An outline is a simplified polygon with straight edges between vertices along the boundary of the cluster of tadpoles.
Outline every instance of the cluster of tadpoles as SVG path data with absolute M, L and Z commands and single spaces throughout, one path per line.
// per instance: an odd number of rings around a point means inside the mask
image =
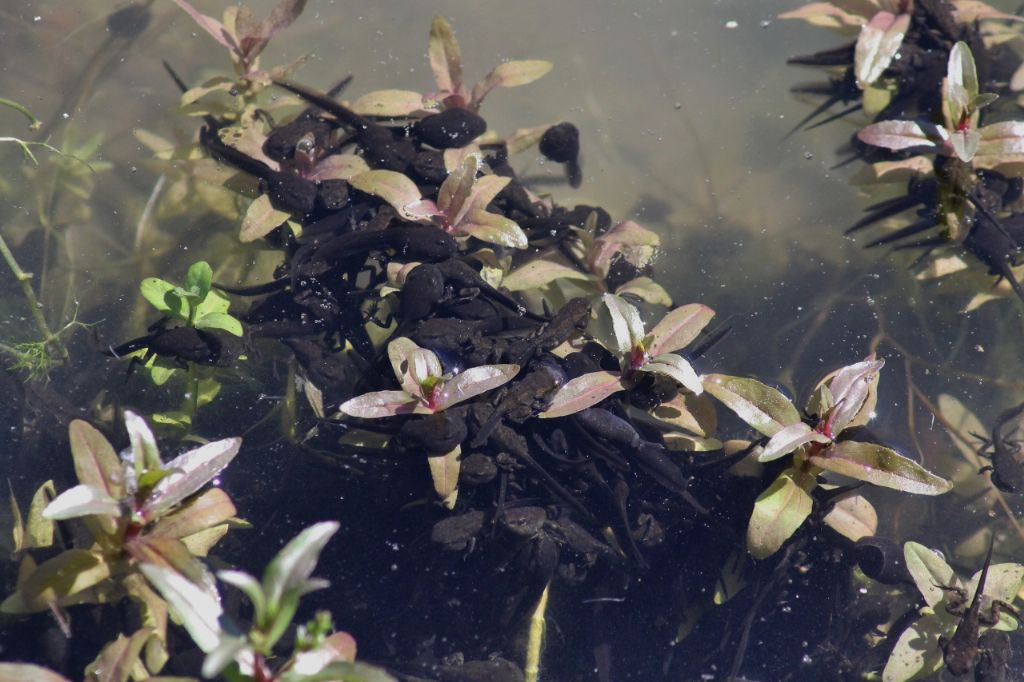
M 828 68 L 834 75 L 826 82 L 794 87 L 795 92 L 825 96 L 825 100 L 794 128 L 817 127 L 864 108 L 865 89 L 884 82 L 889 102 L 874 115 L 873 121 L 918 121 L 922 130 L 939 131 L 944 114 L 943 85 L 952 48 L 959 42 L 966 44 L 973 55 L 981 91 L 1016 100 L 1007 86 L 1020 59 L 1002 44 L 987 46 L 977 21 L 961 21 L 958 13 L 964 9 L 945 0 L 922 0 L 902 4 L 908 21 L 897 28 L 900 19 L 881 11 L 870 23 L 880 23 L 883 14 L 894 27 L 880 39 L 884 42 L 902 38 L 897 52 L 871 83 L 864 83 L 863 53 L 868 50 L 865 25 L 860 40 L 841 47 L 790 59 L 791 64 Z M 994 275 L 1007 281 L 1023 302 L 1024 291 L 1011 270 L 1024 243 L 1024 214 L 1019 213 L 1022 179 L 973 165 L 948 149 L 935 154 L 931 168 L 913 171 L 903 195 L 873 204 L 866 209 L 867 214 L 846 230 L 847 236 L 908 211 L 915 212 L 911 222 L 867 242 L 866 248 L 892 244 L 895 250 L 925 249 L 923 258 L 936 248 L 954 246 L 974 256 Z M 862 131 L 851 139 L 853 154 L 839 166 L 860 158 L 870 163 L 906 160 L 919 150 L 908 145 L 896 152 L 867 144 Z M 995 109 L 983 108 L 993 97 L 970 111 L 981 116 L 979 121 L 954 123 L 958 127 L 980 129 Z M 822 116 L 838 103 L 844 106 L 838 113 Z

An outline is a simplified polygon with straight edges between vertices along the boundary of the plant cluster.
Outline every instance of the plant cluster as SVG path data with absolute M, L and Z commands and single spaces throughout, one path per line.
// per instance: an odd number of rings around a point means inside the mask
M 132 355 L 158 384 L 184 369 L 187 390 L 181 408 L 152 415 L 179 435 L 195 430 L 198 415 L 242 357 L 288 357 L 287 397 L 300 385 L 310 410 L 285 409 L 286 433 L 308 452 L 328 453 L 353 467 L 342 492 L 359 500 L 363 533 L 394 533 L 395 566 L 415 565 L 397 579 L 373 575 L 409 613 L 372 615 L 366 639 L 396 676 L 468 680 L 566 678 L 582 659 L 541 658 L 545 609 L 570 595 L 590 611 L 571 626 L 584 651 L 622 651 L 617 635 L 669 643 L 681 653 L 632 672 L 689 679 L 722 665 L 737 679 L 751 657 L 783 667 L 808 656 L 783 642 L 771 653 L 750 650 L 752 629 L 784 628 L 812 639 L 848 602 L 820 609 L 824 597 L 849 589 L 856 568 L 874 579 L 866 551 L 879 529 L 871 485 L 913 495 L 941 495 L 954 484 L 868 433 L 884 361 L 873 355 L 834 359 L 839 367 L 812 386 L 802 404 L 761 380 L 721 372 L 707 353 L 729 331 L 702 302 L 677 305 L 654 277 L 660 242 L 655 232 L 591 205 L 564 206 L 526 186 L 513 169 L 514 156 L 532 150 L 565 167 L 572 186 L 582 179 L 577 130 L 564 121 L 501 135 L 480 114 L 494 88 L 527 85 L 553 68 L 543 60 L 508 60 L 467 86 L 459 44 L 447 20 L 434 17 L 427 46 L 436 92 L 379 90 L 345 103 L 338 99 L 349 78 L 325 92 L 288 80 L 302 61 L 266 70 L 258 59 L 270 40 L 298 18 L 305 2 L 283 0 L 261 21 L 243 6 L 231 6 L 219 21 L 175 0 L 197 26 L 227 50 L 234 72 L 191 88 L 177 76 L 183 109 L 204 122 L 195 142 L 177 146 L 145 132 L 173 187 L 167 202 L 194 189 L 210 210 L 230 216 L 237 203 L 238 240 L 274 254 L 274 275 L 256 284 L 218 282 L 208 261 L 194 262 L 181 285 L 150 276 L 140 293 L 161 315 L 144 335 L 109 349 L 112 356 Z M 239 570 L 212 571 L 200 560 L 236 521 L 234 504 L 222 489 L 204 487 L 238 454 L 239 438 L 209 443 L 163 463 L 145 420 L 128 411 L 129 450 L 119 457 L 101 432 L 81 420 L 71 423 L 71 445 L 80 484 L 49 500 L 45 484 L 16 535 L 20 552 L 52 545 L 53 522 L 81 519 L 91 538 L 87 548 L 72 547 L 37 565 L 28 552 L 3 611 L 20 614 L 130 598 L 141 604 L 141 629 L 108 645 L 89 672 L 102 680 L 157 675 L 167 662 L 167 613 L 172 613 L 204 656 L 201 674 L 235 680 L 388 680 L 392 674 L 355 662 L 355 639 L 337 632 L 324 611 L 296 630 L 292 649 L 282 651 L 303 595 L 327 586 L 312 575 L 321 551 L 340 526 L 332 521 L 310 526 L 281 550 L 259 578 Z M 913 172 L 914 200 L 965 231 L 942 237 L 977 245 L 979 226 L 1006 227 L 989 195 L 1002 168 L 978 161 L 993 154 L 1002 164 L 1016 143 L 1016 126 L 979 125 L 986 98 L 971 52 L 974 19 L 998 18 L 979 3 L 955 3 L 956 11 L 924 1 L 887 7 L 863 1 L 860 13 L 819 2 L 794 14 L 863 26 L 858 44 L 844 49 L 850 81 L 887 115 L 861 133 L 861 141 L 891 150 L 926 146 L 935 157 L 901 158 L 876 171 Z M 959 621 L 936 608 L 951 598 L 927 581 L 960 588 L 951 568 L 921 546 L 909 543 L 905 561 L 928 606 L 912 626 L 891 632 L 892 654 L 883 679 L 900 682 L 934 672 L 943 660 L 937 636 L 955 636 Z M 944 45 L 943 123 L 921 123 L 931 100 L 909 97 L 935 63 L 932 42 Z M 1017 564 L 996 564 L 981 594 L 1011 603 L 1024 577 Z M 222 602 L 215 578 L 246 596 L 252 617 L 244 619 Z M 876 661 L 887 646 L 853 636 L 847 653 Z M 802 602 L 758 613 L 763 604 L 784 603 L 797 581 Z M 838 659 L 821 655 L 807 674 L 831 672 Z M 373 587 L 334 588 L 362 603 Z M 529 623 L 525 655 L 509 635 Z M 387 525 L 397 512 L 416 516 L 402 529 Z
M 971 260 L 961 257 L 966 252 L 1024 301 L 1024 291 L 1017 279 L 1015 255 L 1022 246 L 1018 175 L 1024 139 L 1024 123 L 1014 118 L 1014 93 L 1020 80 L 1014 71 L 1019 60 L 1007 52 L 1012 29 L 1005 24 L 1021 20 L 979 2 L 859 2 L 813 3 L 780 15 L 857 34 L 856 44 L 792 59 L 795 64 L 824 66 L 836 73 L 829 88 L 810 88 L 831 93 L 812 118 L 840 100 L 856 102 L 838 116 L 861 109 L 875 121 L 856 133 L 856 155 L 870 163 L 851 180 L 861 185 L 907 183 L 905 194 L 869 206 L 869 214 L 847 229 L 848 235 L 915 209 L 913 220 L 868 242 L 868 248 L 893 243 L 897 250 L 922 248 L 935 257 L 925 261 L 918 276 L 925 280 L 957 275 L 956 285 L 946 284 L 946 290 L 973 290 L 967 311 L 999 296 L 979 288 L 980 282 L 968 272 Z

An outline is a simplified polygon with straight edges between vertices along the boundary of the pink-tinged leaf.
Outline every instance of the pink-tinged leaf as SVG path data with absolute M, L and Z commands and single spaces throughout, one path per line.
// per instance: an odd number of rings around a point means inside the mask
M 148 533 L 150 536 L 167 537 L 177 539 L 182 539 L 228 521 L 237 511 L 229 496 L 222 489 L 214 487 L 204 492 L 182 508 L 161 518 Z
M 1009 85 L 1010 89 L 1014 92 L 1018 92 L 1024 89 L 1024 62 L 1015 71 L 1011 78 Z
M 929 472 L 915 462 L 881 445 L 851 441 L 842 441 L 825 450 L 819 455 L 810 457 L 809 461 L 820 468 L 873 484 L 914 494 L 929 495 L 938 495 L 949 491 L 953 487 L 950 482 Z
M 862 89 L 876 81 L 889 66 L 901 47 L 904 36 L 909 27 L 911 18 L 909 14 L 902 14 L 897 17 L 891 13 L 882 11 L 875 14 L 868 23 L 863 26 L 855 48 L 855 74 L 858 86 Z
M 837 372 L 829 384 L 829 388 L 834 406 L 829 415 L 828 420 L 833 437 L 842 432 L 862 409 L 878 380 L 880 371 L 884 364 L 884 360 L 874 360 L 873 354 L 863 361 L 844 367 Z
M 787 426 L 801 421 L 799 413 L 788 398 L 777 390 L 753 379 L 716 374 L 702 377 L 704 389 L 728 407 L 749 425 L 764 435 L 771 437 Z
M 466 217 L 476 211 L 485 211 L 491 202 L 510 182 L 511 178 L 497 175 L 486 175 L 476 180 L 471 187 L 468 198 L 460 211 L 461 215 L 454 215 L 450 212 L 454 225 L 460 223 Z
M 142 628 L 134 633 L 130 638 L 120 633 L 116 639 L 105 646 L 97 657 L 85 670 L 86 680 L 101 680 L 105 682 L 129 682 L 133 668 L 142 664 L 140 657 L 142 650 L 148 639 L 154 635 L 154 630 L 150 628 Z
M 802 421 L 789 425 L 774 434 L 757 457 L 759 462 L 768 462 L 782 457 L 793 452 L 802 445 L 813 441 L 821 443 L 827 443 L 831 440 L 816 431 Z
M 642 342 L 645 336 L 645 329 L 638 310 L 624 299 L 608 293 L 602 295 L 602 301 L 610 316 L 615 346 L 612 350 L 616 351 L 620 355 L 625 356 L 631 353 L 632 349 Z
M 293 662 L 288 671 L 295 674 L 301 679 L 315 676 L 331 663 L 340 662 L 354 662 L 356 655 L 356 641 L 351 635 L 345 632 L 334 632 L 313 649 L 300 651 L 294 655 Z
M 461 50 L 449 23 L 442 16 L 434 16 L 431 27 L 428 51 L 432 71 L 438 88 L 443 92 L 456 94 L 461 91 L 463 82 Z
M 119 501 L 108 494 L 103 490 L 93 486 L 84 484 L 73 487 L 62 493 L 49 503 L 42 513 L 43 519 L 56 520 L 65 520 L 84 516 L 97 515 L 116 518 L 121 514 Z
M 815 26 L 837 30 L 853 30 L 863 25 L 869 17 L 878 11 L 878 7 L 865 0 L 862 4 L 865 6 L 852 11 L 837 6 L 842 3 L 818 2 L 813 2 L 779 15 L 779 19 L 802 19 Z
M 309 176 L 310 180 L 319 181 L 331 179 L 349 180 L 356 175 L 370 170 L 364 159 L 353 154 L 334 154 L 319 161 Z
M 616 225 L 603 235 L 595 240 L 588 256 L 588 267 L 590 271 L 602 277 L 607 276 L 610 265 L 615 255 L 620 254 L 630 263 L 639 268 L 647 265 L 660 245 L 660 238 L 658 234 L 641 226 L 637 222 L 627 220 Z
M 1007 156 L 1024 154 L 1024 121 L 1006 121 L 985 126 L 979 130 L 980 140 L 977 151 L 978 156 Z
M 831 510 L 824 517 L 824 522 L 834 530 L 854 542 L 866 537 L 875 535 L 878 527 L 878 517 L 875 509 L 868 500 L 859 494 L 853 493 L 844 496 L 834 503 Z
M 516 376 L 520 369 L 520 365 L 510 364 L 488 365 L 466 369 L 445 382 L 441 390 L 437 409 L 440 411 L 481 394 L 485 393 L 506 383 Z
M 388 345 L 387 353 L 395 376 L 404 390 L 411 397 L 419 394 L 420 389 L 418 383 L 411 375 L 409 359 L 413 353 L 419 349 L 418 345 L 407 337 L 399 337 L 391 341 Z
M 69 440 L 76 474 L 80 483 L 92 486 L 114 499 L 119 499 L 124 496 L 123 466 L 112 446 L 105 436 L 87 422 L 80 420 L 73 420 L 69 426 Z
M 716 314 L 712 309 L 702 304 L 688 304 L 675 309 L 665 315 L 662 319 L 651 331 L 649 335 L 651 341 L 647 351 L 654 356 L 673 352 L 684 347 L 694 340 Z
M 242 442 L 240 438 L 229 438 L 212 442 L 184 453 L 167 463 L 165 467 L 171 473 L 160 480 L 147 498 L 141 510 L 146 519 L 153 520 L 198 491 L 217 476 L 237 455 Z
M 856 136 L 863 142 L 870 145 L 886 148 L 895 151 L 918 147 L 924 147 L 931 148 L 936 146 L 922 127 L 916 121 L 889 120 L 872 124 L 859 131 Z
M 424 109 L 423 95 L 413 91 L 391 89 L 369 92 L 358 98 L 350 105 L 350 109 L 360 114 L 368 116 L 393 117 L 399 118 L 408 116 Z
M 713 403 L 708 397 L 703 395 L 699 396 L 680 393 L 670 400 L 653 408 L 650 413 L 659 420 L 701 436 L 707 437 L 714 433 L 717 425 L 717 414 Z
M 756 500 L 747 531 L 747 547 L 753 557 L 760 560 L 771 556 L 784 544 L 803 523 L 810 514 L 813 507 L 813 500 L 809 493 L 795 481 L 792 470 L 786 470 Z
M 467 210 L 481 161 L 479 154 L 469 154 L 464 156 L 459 163 L 449 174 L 438 190 L 437 207 L 447 216 L 450 223 L 455 224 L 462 218 L 461 214 Z
M 254 33 L 242 35 L 242 46 L 248 59 L 251 59 L 261 53 L 268 43 L 277 33 L 291 25 L 304 9 L 307 0 L 280 0 L 267 17 L 259 24 Z
M 672 298 L 662 286 L 649 277 L 638 277 L 623 284 L 614 290 L 615 295 L 620 296 L 631 295 L 653 305 L 672 306 Z
M 200 13 L 185 0 L 173 0 L 179 7 L 189 14 L 196 24 L 223 46 L 236 55 L 241 56 L 242 52 L 241 48 L 236 41 L 233 35 L 229 33 L 223 24 L 215 19 L 209 16 Z
M 404 210 L 406 218 L 416 222 L 430 222 L 433 218 L 443 216 L 444 212 L 439 209 L 433 201 L 425 199 L 407 205 Z
M 31 680 L 33 682 L 70 682 L 67 678 L 39 665 L 24 663 L 0 663 L 0 682 L 23 682 Z
M 255 241 L 264 237 L 291 218 L 291 214 L 274 208 L 268 194 L 262 194 L 251 202 L 242 221 L 239 236 L 240 241 L 247 243 Z
M 572 380 L 563 385 L 554 396 L 550 406 L 546 411 L 539 414 L 539 418 L 552 418 L 566 416 L 596 405 L 606 398 L 626 388 L 619 374 L 615 372 L 601 371 L 582 375 Z
M 687 361 L 679 355 L 668 353 L 656 356 L 642 366 L 640 370 L 662 374 L 676 381 L 691 393 L 699 396 L 703 391 L 702 381 Z
M 473 109 L 478 109 L 487 95 L 496 87 L 514 87 L 523 85 L 533 82 L 549 72 L 553 66 L 551 62 L 540 60 L 520 60 L 506 62 L 498 65 L 486 76 L 484 80 L 474 86 L 471 99 Z
M 351 399 L 340 405 L 340 411 L 350 416 L 368 419 L 389 417 L 404 414 L 431 412 L 427 410 L 420 410 L 420 401 L 405 391 L 398 391 L 391 390 L 368 393 Z
M 354 176 L 349 181 L 351 186 L 363 192 L 377 196 L 389 204 L 405 219 L 415 221 L 422 221 L 422 216 L 415 212 L 422 199 L 419 189 L 413 181 L 405 175 L 394 171 L 386 170 L 371 170 Z M 410 213 L 409 207 L 413 207 L 414 212 Z
M 979 0 L 957 0 L 951 7 L 958 24 L 968 25 L 980 20 L 993 20 L 1019 22 L 1024 21 L 1024 17 L 999 11 L 990 5 Z
M 455 234 L 463 236 L 471 236 L 479 240 L 512 248 L 523 249 L 528 248 L 528 238 L 516 222 L 501 215 L 481 210 L 472 210 L 454 229 Z
M 457 445 L 454 449 L 445 454 L 428 456 L 428 465 L 430 470 L 435 492 L 445 508 L 453 509 L 457 500 L 459 474 L 461 466 L 460 458 L 461 452 L 461 446 Z
M 541 288 L 559 279 L 578 280 L 587 281 L 593 278 L 566 262 L 557 254 L 549 254 L 542 258 L 536 258 L 528 262 L 507 275 L 501 283 L 504 288 L 510 291 L 521 291 Z
M 206 81 L 199 85 L 189 89 L 180 96 L 180 107 L 187 107 L 213 92 L 228 92 L 237 86 L 233 79 L 223 76 L 216 76 Z
M 970 49 L 964 41 L 958 41 L 950 51 L 947 64 L 947 77 L 944 84 L 944 95 L 945 103 L 948 107 L 951 119 L 955 124 L 967 115 L 972 102 L 978 97 L 979 87 L 974 59 Z
M 922 155 L 900 160 L 879 162 L 862 167 L 850 178 L 849 182 L 854 185 L 877 183 L 904 183 L 919 176 L 931 174 L 934 170 L 934 159 Z

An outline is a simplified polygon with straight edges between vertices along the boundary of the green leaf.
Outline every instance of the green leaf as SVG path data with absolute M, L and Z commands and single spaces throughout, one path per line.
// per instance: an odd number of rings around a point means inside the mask
M 162 517 L 147 534 L 151 537 L 166 537 L 183 540 L 187 537 L 224 523 L 233 517 L 237 511 L 229 496 L 220 488 L 212 487 L 172 513 Z
M 937 552 L 925 546 L 915 542 L 905 542 L 904 547 L 905 564 L 916 585 L 929 607 L 935 608 L 945 597 L 945 593 L 939 586 L 955 586 L 957 582 L 955 572 Z
M 626 355 L 638 344 L 642 342 L 645 336 L 645 328 L 638 310 L 624 299 L 608 293 L 602 295 L 602 301 L 605 305 L 610 317 L 614 339 L 614 350 L 620 355 Z
M 548 409 L 537 416 L 541 418 L 552 418 L 566 416 L 595 405 L 611 395 L 626 388 L 619 373 L 607 371 L 600 371 L 582 375 L 564 384 L 555 394 Z
M 279 678 L 281 682 L 396 682 L 394 678 L 386 672 L 378 668 L 359 662 L 336 661 L 331 663 L 316 673 L 304 673 L 291 670 L 287 671 Z
M 155 437 L 143 418 L 131 411 L 126 410 L 124 414 L 125 427 L 128 432 L 132 451 L 132 459 L 136 473 L 139 477 L 145 471 L 162 469 L 162 465 Z
M 133 668 L 141 665 L 140 656 L 143 647 L 149 638 L 155 634 L 151 628 L 142 628 L 134 633 L 130 638 L 118 633 L 117 639 L 105 646 L 95 660 L 87 666 L 85 671 L 86 679 L 107 682 L 126 682 L 130 679 Z
M 747 545 L 751 555 L 758 559 L 764 559 L 773 554 L 784 544 L 803 523 L 812 511 L 813 501 L 807 490 L 797 484 L 793 477 L 793 470 L 789 469 L 780 474 L 768 489 L 757 498 L 747 530 Z
M 979 96 L 979 86 L 974 58 L 968 45 L 962 41 L 958 41 L 950 51 L 947 64 L 947 78 L 945 84 L 944 98 L 949 109 L 953 125 L 957 125 L 960 120 L 972 113 L 970 109 L 971 103 Z
M 912 624 L 901 633 L 886 664 L 882 678 L 883 682 L 907 682 L 911 680 L 920 679 L 937 672 L 943 666 L 943 655 L 939 643 L 939 636 L 943 634 L 939 620 L 933 617 L 925 617 Z
M 461 446 L 457 445 L 454 449 L 444 454 L 432 455 L 427 458 L 435 492 L 445 508 L 454 509 L 457 500 L 460 466 Z
M 204 261 L 199 261 L 190 266 L 186 274 L 185 283 L 185 289 L 200 302 L 210 290 L 212 285 L 212 270 L 209 264 Z
M 54 602 L 59 605 L 107 579 L 111 573 L 111 566 L 98 555 L 82 549 L 69 549 L 39 565 L 25 580 L 19 587 L 17 591 L 0 604 L 0 612 L 17 614 L 47 611 Z
M 966 129 L 962 130 L 956 130 L 949 133 L 949 140 L 956 156 L 962 161 L 969 163 L 977 154 L 981 138 L 980 134 L 977 130 L 971 129 Z
M 339 522 L 329 521 L 315 524 L 304 530 L 287 544 L 275 557 L 266 568 L 262 581 L 264 595 L 266 596 L 268 613 L 273 614 L 281 609 L 283 599 L 291 593 L 304 594 L 310 585 L 310 577 L 315 567 L 322 549 L 339 528 Z
M 915 462 L 881 445 L 851 441 L 842 441 L 808 459 L 811 463 L 818 467 L 873 484 L 915 494 L 938 495 L 949 491 L 953 487 L 950 482 L 929 472 Z
M 662 286 L 649 277 L 638 277 L 623 284 L 615 289 L 614 293 L 619 296 L 632 296 L 652 305 L 668 306 L 672 306 L 672 298 Z
M 716 374 L 702 377 L 704 389 L 732 410 L 746 423 L 764 435 L 771 437 L 786 426 L 801 421 L 799 413 L 787 397 L 775 389 L 753 379 Z
M 195 321 L 195 327 L 201 329 L 219 329 L 239 337 L 243 337 L 243 329 L 240 321 L 229 313 L 215 312 L 198 317 Z
M 184 320 L 188 318 L 189 307 L 187 302 L 174 295 L 168 296 L 175 289 L 175 285 L 155 277 L 149 277 L 142 280 L 140 287 L 140 291 L 145 299 L 159 311 L 163 314 L 176 319 Z
M 252 603 L 254 611 L 253 619 L 257 627 L 265 627 L 267 614 L 266 600 L 261 583 L 254 577 L 242 571 L 234 570 L 222 570 L 216 574 L 219 580 L 235 587 L 244 593 Z

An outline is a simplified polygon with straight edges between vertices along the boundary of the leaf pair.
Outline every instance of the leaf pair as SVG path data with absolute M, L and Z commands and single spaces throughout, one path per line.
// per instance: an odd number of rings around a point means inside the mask
M 198 329 L 219 329 L 240 337 L 243 333 L 241 322 L 227 312 L 230 306 L 229 301 L 212 289 L 212 268 L 204 261 L 198 261 L 187 270 L 184 286 L 179 286 L 155 277 L 145 278 L 140 285 L 140 290 L 144 298 L 159 311 L 166 316 L 186 323 Z
M 474 237 L 482 241 L 524 250 L 528 245 L 527 237 L 516 222 L 500 214 L 487 211 L 487 206 L 509 182 L 509 178 L 491 174 L 478 176 L 484 165 L 479 152 L 467 154 L 441 185 L 436 203 L 422 197 L 418 188 L 413 181 L 403 174 L 387 170 L 372 170 L 353 176 L 349 181 L 354 188 L 379 197 L 388 203 L 405 219 L 420 222 L 436 223 L 447 232 L 462 237 Z
M 575 378 L 563 385 L 555 395 L 549 408 L 539 416 L 546 418 L 566 416 L 595 405 L 615 393 L 630 388 L 638 372 L 651 372 L 669 377 L 695 395 L 699 395 L 703 390 L 702 382 L 690 364 L 682 356 L 673 353 L 692 342 L 714 316 L 714 311 L 701 304 L 690 304 L 672 310 L 647 334 L 638 309 L 620 297 L 612 294 L 604 294 L 602 298 L 610 329 L 603 344 L 620 358 L 620 372 L 604 371 L 589 373 Z
M 505 384 L 517 374 L 521 367 L 512 364 L 486 365 L 467 369 L 453 376 L 445 375 L 440 361 L 432 351 L 418 347 L 411 339 L 400 337 L 389 344 L 388 353 L 394 373 L 403 389 L 368 393 L 348 400 L 339 407 L 342 412 L 351 416 L 365 418 L 380 418 L 406 414 L 433 414 Z

